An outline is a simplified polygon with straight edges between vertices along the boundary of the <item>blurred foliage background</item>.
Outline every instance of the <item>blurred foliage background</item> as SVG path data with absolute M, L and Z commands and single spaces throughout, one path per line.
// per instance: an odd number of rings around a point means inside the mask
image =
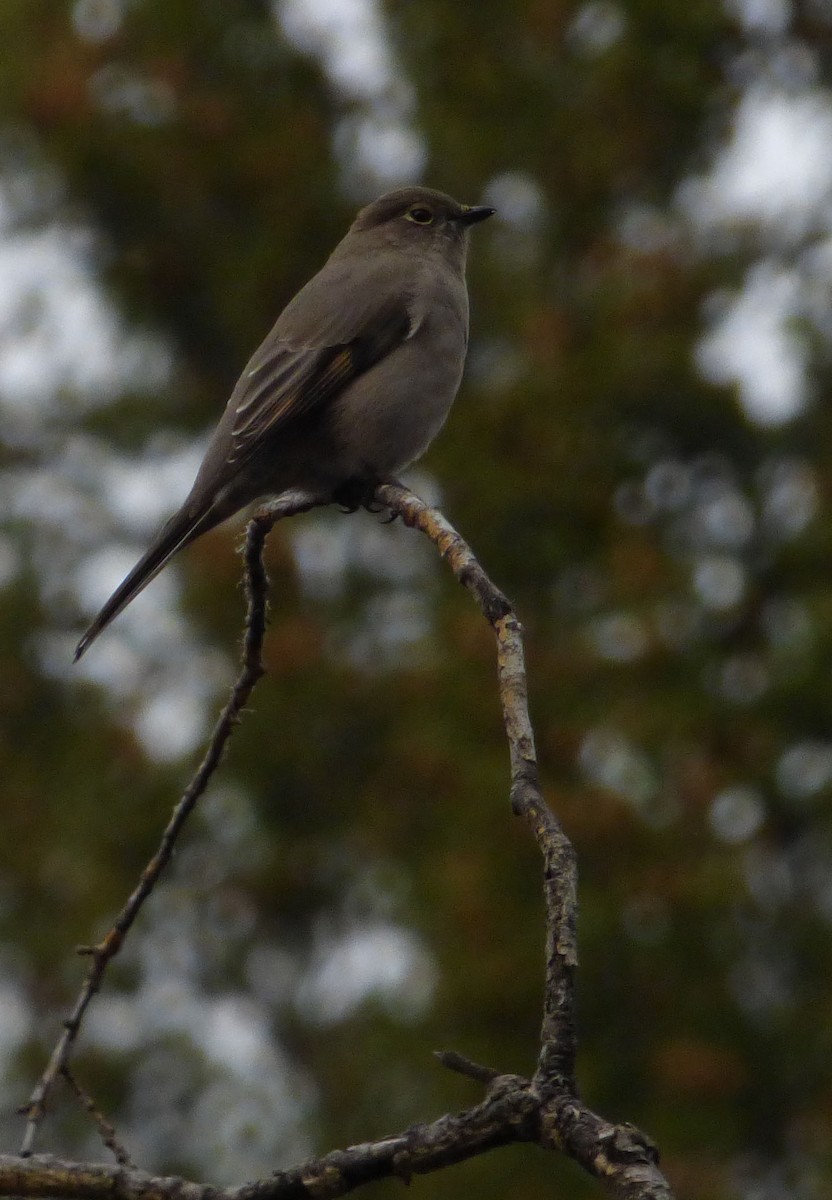
M 471 246 L 472 340 L 466 381 L 449 423 L 411 482 L 445 510 L 516 605 L 526 627 L 532 703 L 548 794 L 577 847 L 581 872 L 580 1077 L 587 1101 L 609 1118 L 633 1121 L 655 1138 L 680 1199 L 811 1200 L 832 1190 L 832 819 L 832 553 L 829 377 L 832 342 L 832 6 L 826 1 L 519 0 L 515 1 L 234 0 L 5 0 L 0 15 L 0 513 L 0 1075 L 3 1145 L 16 1147 L 23 1102 L 84 972 L 72 948 L 103 933 L 153 847 L 231 680 L 242 625 L 237 526 L 208 534 L 159 579 L 73 670 L 75 637 L 185 491 L 235 376 L 293 291 L 319 266 L 363 201 L 417 179 L 500 210 Z M 273 612 L 266 679 L 174 861 L 94 1006 L 76 1066 L 143 1167 L 238 1183 L 312 1152 L 375 1137 L 477 1100 L 475 1088 L 435 1066 L 429 1051 L 449 1047 L 510 1072 L 533 1069 L 542 987 L 541 867 L 527 831 L 510 817 L 490 632 L 416 534 L 334 510 L 295 521 L 272 536 Z M 599 1195 L 573 1166 L 518 1147 L 413 1183 L 420 1197 Z M 102 1157 L 89 1125 L 66 1096 L 45 1127 L 44 1149 Z

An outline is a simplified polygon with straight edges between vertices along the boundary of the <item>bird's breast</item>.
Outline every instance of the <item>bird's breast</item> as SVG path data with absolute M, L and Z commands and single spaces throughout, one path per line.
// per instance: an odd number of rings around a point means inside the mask
M 350 465 L 349 473 L 360 474 L 370 470 L 382 477 L 394 475 L 421 455 L 442 427 L 455 397 L 462 376 L 467 342 L 467 306 L 445 304 L 430 306 L 415 326 L 413 334 L 350 385 L 340 398 L 333 412 L 333 429 L 335 440 Z

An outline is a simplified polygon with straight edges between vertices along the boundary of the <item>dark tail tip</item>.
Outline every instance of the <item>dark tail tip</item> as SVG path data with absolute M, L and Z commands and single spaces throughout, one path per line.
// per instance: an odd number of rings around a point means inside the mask
M 212 518 L 210 506 L 194 512 L 184 505 L 165 525 L 156 539 L 107 601 L 79 641 L 75 649 L 73 662 L 77 663 L 92 643 L 109 624 L 156 576 L 173 556 L 202 532 L 218 523 L 218 518 Z
M 110 601 L 96 618 L 79 640 L 74 651 L 73 663 L 77 663 L 92 643 L 100 634 L 115 614 L 110 609 Z
M 77 663 L 82 656 L 92 640 L 92 638 L 89 634 L 85 634 L 79 641 L 75 649 L 73 657 L 73 664 Z

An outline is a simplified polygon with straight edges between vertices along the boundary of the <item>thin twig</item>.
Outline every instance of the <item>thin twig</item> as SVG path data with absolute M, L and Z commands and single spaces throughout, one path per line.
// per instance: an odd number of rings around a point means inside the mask
M 90 1115 L 95 1122 L 104 1145 L 111 1150 L 119 1165 L 135 1171 L 135 1167 L 128 1152 L 119 1140 L 115 1127 L 98 1108 L 95 1102 L 80 1085 L 67 1066 L 60 1071 L 62 1075 L 79 1102 Z
M 452 1071 L 486 1085 L 490 1084 L 499 1077 L 500 1072 L 493 1068 L 487 1067 L 474 1062 L 465 1056 L 455 1051 L 433 1051 L 434 1055 L 443 1066 Z
M 89 1004 L 100 988 L 108 965 L 120 950 L 126 936 L 172 855 L 176 841 L 187 819 L 217 768 L 240 714 L 264 671 L 260 656 L 266 621 L 267 578 L 262 560 L 263 543 L 268 532 L 277 520 L 309 509 L 315 505 L 308 499 L 291 495 L 270 505 L 265 523 L 254 518 L 248 528 L 245 555 L 248 611 L 241 669 L 230 696 L 215 725 L 204 757 L 174 810 L 156 852 L 143 870 L 137 885 L 102 941 L 98 945 L 79 947 L 78 952 L 91 957 L 91 965 L 70 1015 L 63 1023 L 63 1032 L 56 1043 L 46 1067 L 28 1101 L 19 1111 L 28 1118 L 20 1152 L 24 1157 L 32 1152 L 38 1129 L 45 1116 L 48 1097 L 60 1072 L 67 1066 Z

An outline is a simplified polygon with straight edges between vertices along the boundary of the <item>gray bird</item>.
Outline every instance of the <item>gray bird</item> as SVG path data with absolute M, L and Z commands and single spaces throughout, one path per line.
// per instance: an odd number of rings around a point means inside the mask
M 424 452 L 445 421 L 461 380 L 468 339 L 468 304 L 465 270 L 469 229 L 495 212 L 491 207 L 462 205 L 440 191 L 410 186 L 385 195 L 362 209 L 321 270 L 294 296 L 248 364 L 233 391 L 184 504 L 163 527 L 150 547 L 103 607 L 75 648 L 76 661 L 105 627 L 145 587 L 182 548 L 247 505 L 267 495 L 299 491 L 321 500 L 341 500 L 352 508 L 368 500 L 376 483 L 395 475 Z

